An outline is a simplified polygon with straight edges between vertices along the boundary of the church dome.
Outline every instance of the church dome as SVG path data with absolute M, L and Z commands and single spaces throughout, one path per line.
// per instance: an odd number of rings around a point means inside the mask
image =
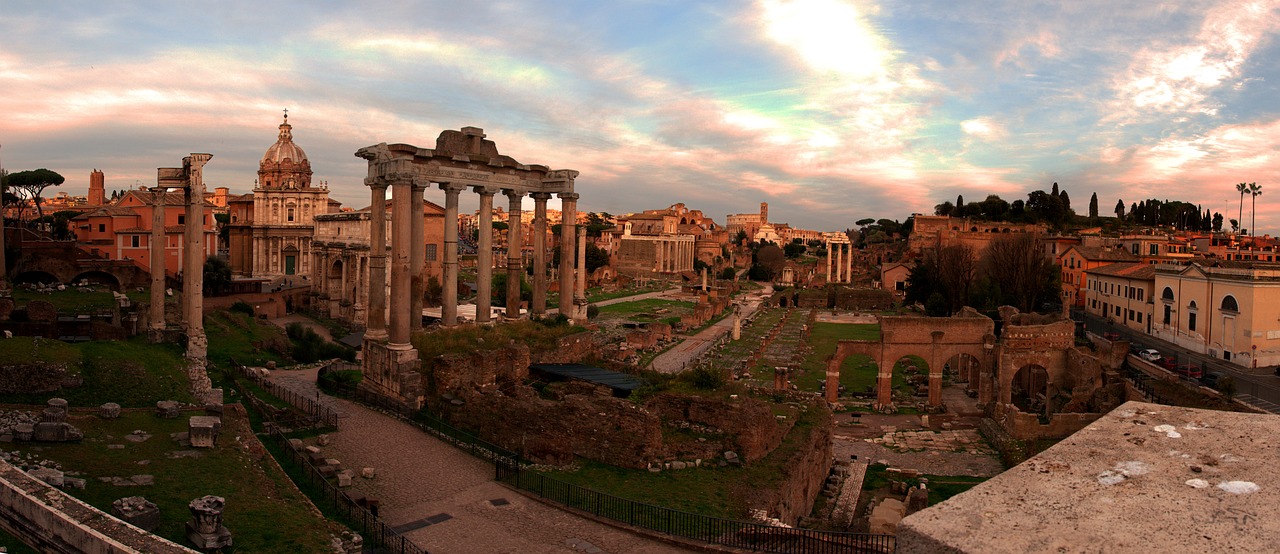
M 284 117 L 284 121 L 279 127 L 279 133 L 277 142 L 268 148 L 261 161 L 262 164 L 271 163 L 280 163 L 287 159 L 292 160 L 295 164 L 299 164 L 307 159 L 305 152 L 292 141 L 291 126 L 287 123 L 287 113 Z
M 288 124 L 286 111 L 283 122 L 279 127 L 278 139 L 265 153 L 260 162 L 258 186 L 264 189 L 306 189 L 310 187 L 312 176 L 312 171 L 305 152 L 292 141 L 292 127 Z

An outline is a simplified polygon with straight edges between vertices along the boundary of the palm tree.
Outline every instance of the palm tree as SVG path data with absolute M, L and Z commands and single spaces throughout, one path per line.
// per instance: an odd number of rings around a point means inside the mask
M 1262 194 L 1262 186 L 1255 183 L 1249 183 L 1248 187 L 1248 191 L 1251 195 L 1251 223 L 1250 234 L 1256 236 L 1256 197 Z
M 1247 183 L 1242 183 L 1236 184 L 1236 189 L 1240 194 L 1240 198 L 1239 211 L 1237 221 L 1242 221 L 1243 195 L 1247 192 L 1249 188 Z

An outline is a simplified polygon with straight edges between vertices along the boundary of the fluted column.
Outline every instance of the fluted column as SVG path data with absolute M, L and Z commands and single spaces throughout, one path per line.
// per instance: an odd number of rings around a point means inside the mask
M 410 331 L 420 331 L 422 327 L 422 314 L 424 305 L 425 283 L 425 211 L 424 192 L 427 185 L 414 182 L 412 186 L 412 192 L 410 212 L 412 224 L 410 234 L 411 293 L 410 312 Z
M 368 178 L 365 183 L 371 188 L 370 223 L 369 286 L 367 320 L 365 337 L 374 340 L 383 340 L 387 339 L 386 322 L 386 214 L 386 195 L 387 183 L 381 179 Z
M 585 231 L 578 233 L 577 255 L 578 269 L 575 291 L 575 301 L 585 301 L 586 297 L 585 292 L 586 288 L 585 284 L 587 275 L 586 253 L 586 245 L 587 237 Z
M 506 317 L 511 318 L 520 318 L 521 292 L 521 283 L 523 275 L 522 238 L 522 207 L 523 193 L 508 189 L 503 192 L 509 199 L 508 214 L 508 226 L 507 235 L 508 239 Z
M 496 191 L 476 186 L 473 190 L 480 195 L 478 223 L 477 272 L 476 323 L 487 323 L 491 321 L 492 275 L 493 261 L 492 234 L 492 215 L 493 199 Z
M 464 187 L 447 183 L 440 183 L 440 188 L 446 193 L 444 231 L 444 247 L 442 297 L 442 324 L 447 327 L 455 326 L 457 322 L 457 300 L 458 254 L 457 244 L 458 236 L 458 196 Z
M 562 218 L 560 247 L 559 288 L 560 292 L 559 301 L 559 312 L 570 318 L 573 314 L 574 263 L 573 256 L 575 242 L 577 211 L 576 202 L 579 197 L 578 193 L 559 193 L 559 197 L 562 201 Z
M 166 240 L 164 220 L 165 202 L 165 188 L 157 187 L 152 190 L 154 195 L 150 242 L 150 269 L 151 273 L 150 310 L 150 317 L 151 341 L 156 342 L 162 340 L 164 331 L 166 327 L 165 312 Z
M 411 196 L 415 185 L 410 178 L 401 177 L 392 180 L 392 232 L 390 341 L 389 348 L 399 350 L 409 349 L 410 329 L 409 314 L 411 306 L 412 272 L 411 255 L 412 233 L 412 203 Z
M 828 284 L 831 283 L 832 264 L 832 248 L 833 244 L 828 241 L 826 244 L 827 248 L 826 271 L 826 281 Z
M 547 280 L 546 275 L 546 246 L 545 242 L 547 221 L 546 214 L 546 201 L 551 197 L 550 193 L 536 192 L 531 194 L 535 204 L 532 241 L 533 249 L 533 293 L 530 313 L 534 315 L 541 315 L 545 313 L 546 307 Z
M 842 274 L 842 269 L 844 265 L 843 261 L 844 247 L 843 243 L 837 243 L 837 274 L 836 281 L 842 283 L 844 282 Z
M 207 340 L 204 333 L 203 320 L 203 267 L 206 257 L 204 249 L 204 193 L 205 189 L 202 177 L 202 168 L 213 156 L 209 154 L 193 154 L 183 161 L 189 172 L 185 227 L 186 251 L 184 275 L 184 306 L 187 311 L 188 329 L 188 342 L 186 354 L 188 358 L 203 360 L 207 353 Z
M 848 243 L 846 247 L 848 250 L 846 261 L 846 271 L 845 273 L 847 282 L 852 283 L 853 250 L 853 243 Z

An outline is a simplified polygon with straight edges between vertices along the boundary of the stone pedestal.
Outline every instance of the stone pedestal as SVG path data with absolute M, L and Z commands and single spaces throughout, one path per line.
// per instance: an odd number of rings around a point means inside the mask
M 99 412 L 100 417 L 110 420 L 119 418 L 121 412 L 121 408 L 119 404 L 113 403 L 105 403 L 100 407 Z
M 140 496 L 133 496 L 119 499 L 113 502 L 112 512 L 117 518 L 146 531 L 151 532 L 160 526 L 159 507 Z
M 222 517 L 225 501 L 222 497 L 212 496 L 206 496 L 192 501 L 188 506 L 192 514 L 192 519 L 186 523 L 187 539 L 199 549 L 208 550 L 227 547 L 232 545 L 232 536 L 228 529 L 222 525 Z
M 41 422 L 36 424 L 31 438 L 36 441 L 47 442 L 68 442 L 81 440 L 83 436 L 82 432 L 77 428 L 66 422 Z M 17 432 L 15 428 L 15 436 Z
M 189 419 L 189 425 L 188 438 L 192 447 L 199 448 L 211 448 L 216 446 L 217 438 L 220 431 L 221 423 L 220 418 L 212 416 L 194 416 Z
M 20 441 L 28 441 L 32 440 L 34 433 L 34 426 L 31 424 L 25 423 L 21 423 L 14 426 L 13 431 L 15 440 Z
M 366 338 L 364 342 L 364 376 L 361 386 L 377 393 L 397 399 L 412 409 L 420 408 L 424 387 L 421 374 L 417 370 L 419 366 L 418 351 L 412 348 L 402 349 Z
M 156 404 L 156 415 L 163 418 L 170 419 L 177 418 L 180 413 L 177 401 L 158 401 Z

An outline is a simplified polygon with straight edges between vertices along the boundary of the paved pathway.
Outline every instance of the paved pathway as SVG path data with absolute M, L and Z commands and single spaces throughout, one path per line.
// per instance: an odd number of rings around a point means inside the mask
M 676 373 L 685 369 L 688 364 L 696 360 L 709 349 L 717 340 L 731 332 L 734 318 L 730 315 L 691 337 L 685 337 L 681 343 L 654 358 L 650 365 L 651 369 L 664 373 Z M 746 295 L 741 312 L 741 316 L 744 320 L 757 310 L 765 298 L 772 294 L 772 287 L 767 284 L 763 290 Z
M 431 552 L 554 553 L 579 552 L 646 553 L 684 552 L 688 550 L 573 515 L 528 498 L 494 482 L 493 466 L 434 438 L 408 424 L 358 404 L 335 398 L 331 400 L 349 415 L 341 421 L 339 431 L 330 434 L 331 443 L 322 452 L 357 472 L 364 467 L 374 467 L 378 475 L 372 480 L 355 477 L 354 488 L 381 501 L 381 517 L 391 526 L 405 528 L 408 539 Z M 314 390 L 315 370 L 273 371 L 270 379 L 304 390 Z

